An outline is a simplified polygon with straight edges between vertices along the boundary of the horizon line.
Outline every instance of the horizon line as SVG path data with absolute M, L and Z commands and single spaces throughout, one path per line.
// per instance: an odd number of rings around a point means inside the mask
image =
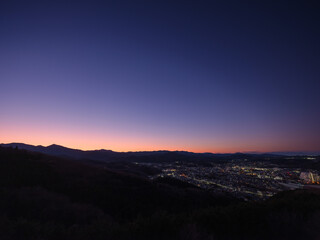
M 0 145 L 18 144 L 22 144 L 37 147 L 43 147 L 58 146 L 74 150 L 87 151 L 110 151 L 120 153 L 129 153 L 150 152 L 185 152 L 199 154 L 238 154 L 236 153 L 245 154 L 277 154 L 281 155 L 281 153 L 284 154 L 307 154 L 305 153 L 311 154 L 320 155 L 320 150 L 310 151 L 298 150 L 300 151 L 245 151 L 225 152 L 211 152 L 207 151 L 203 152 L 197 152 L 185 150 L 170 150 L 164 149 L 152 150 L 132 151 L 116 151 L 109 149 L 102 148 L 98 149 L 91 149 L 75 148 L 62 145 L 54 143 L 47 145 L 47 146 L 39 144 L 37 145 L 27 143 L 19 142 L 12 142 L 8 143 L 0 143 Z

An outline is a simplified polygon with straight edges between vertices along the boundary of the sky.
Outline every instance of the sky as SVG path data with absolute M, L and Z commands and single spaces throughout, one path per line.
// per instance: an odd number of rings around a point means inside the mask
M 78 149 L 109 149 L 117 151 L 169 150 L 184 150 L 198 152 L 229 152 L 320 151 L 320 10 L 315 1 L 227 1 L 80 1 L 25 1 L 5 0 L 0 2 L 0 139 L 1 143 L 20 142 L 38 145 L 58 144 Z

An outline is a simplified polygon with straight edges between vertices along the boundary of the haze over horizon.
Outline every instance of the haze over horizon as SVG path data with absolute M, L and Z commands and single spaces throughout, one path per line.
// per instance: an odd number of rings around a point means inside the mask
M 48 148 L 57 147 L 63 149 L 79 150 L 84 151 L 108 151 L 121 153 L 142 152 L 163 152 L 161 151 L 167 152 L 165 151 L 174 152 L 185 152 L 199 154 L 203 154 L 201 153 L 208 154 L 253 154 L 271 154 L 292 156 L 307 155 L 320 155 L 320 151 L 288 151 L 266 152 L 250 151 L 228 152 L 199 152 L 189 151 L 181 149 L 180 150 L 176 149 L 170 149 L 172 150 L 164 149 L 143 150 L 129 151 L 117 151 L 107 148 L 88 149 L 76 148 L 54 143 L 47 145 L 35 144 L 31 144 L 18 142 L 14 142 L 6 143 L 0 142 L 0 146 L 9 146 L 13 147 L 17 146 L 18 148 L 25 149 L 33 151 L 32 149 L 29 149 L 29 147 L 37 147 Z
M 107 149 L 118 151 L 181 150 L 212 153 L 306 151 L 320 152 L 320 93 L 320 28 L 320 15 L 315 2 L 293 2 L 279 1 L 277 5 L 265 1 L 242 3 L 238 1 L 114 1 L 66 1 L 0 1 L 0 26 L 2 30 L 0 41 L 0 143 L 21 142 L 29 144 L 46 146 L 53 143 L 82 150 Z

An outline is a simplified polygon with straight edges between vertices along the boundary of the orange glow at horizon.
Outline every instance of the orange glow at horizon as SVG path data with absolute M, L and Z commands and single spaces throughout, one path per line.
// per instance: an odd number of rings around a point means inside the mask
M 52 144 L 56 144 L 71 148 L 86 150 L 90 150 L 105 149 L 119 152 L 138 151 L 155 151 L 159 150 L 180 151 L 187 151 L 199 153 L 203 152 L 222 153 L 249 152 L 266 152 L 289 151 L 296 151 L 297 147 L 293 142 L 291 147 L 284 146 L 278 143 L 272 142 L 272 144 L 263 144 L 263 142 L 254 142 L 244 141 L 238 142 L 234 140 L 222 139 L 211 141 L 205 139 L 195 141 L 176 138 L 168 138 L 156 136 L 140 135 L 128 135 L 124 133 L 106 132 L 102 133 L 98 133 L 94 131 L 80 131 L 64 128 L 35 127 L 25 128 L 17 126 L 13 127 L 8 127 L 4 129 L 0 129 L 1 134 L 0 139 L 0 143 L 8 143 L 17 142 L 34 145 L 48 146 Z M 303 149 L 307 151 L 317 151 L 313 149 Z

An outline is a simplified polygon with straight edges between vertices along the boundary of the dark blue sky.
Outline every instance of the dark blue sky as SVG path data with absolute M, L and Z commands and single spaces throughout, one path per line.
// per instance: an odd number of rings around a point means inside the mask
M 315 1 L 214 1 L 13 1 L 7 0 L 0 3 L 0 76 L 1 86 L 0 93 L 1 107 L 0 129 L 2 142 L 20 141 L 36 144 L 47 144 L 56 143 L 84 149 L 95 148 L 107 148 L 120 151 L 160 149 L 221 152 L 248 151 L 320 151 L 320 145 L 320 27 L 320 10 Z

